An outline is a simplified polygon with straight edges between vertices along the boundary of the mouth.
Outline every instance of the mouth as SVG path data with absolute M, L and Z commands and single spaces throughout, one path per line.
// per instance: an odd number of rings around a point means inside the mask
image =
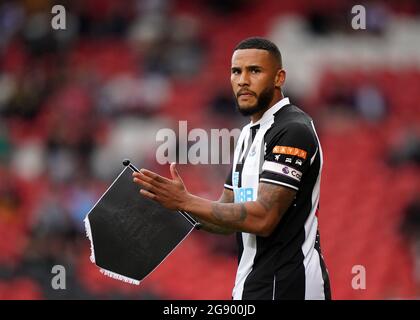
M 251 92 L 240 92 L 240 94 L 239 92 L 237 96 L 238 98 L 241 97 L 247 98 L 251 97 L 255 97 L 255 94 Z

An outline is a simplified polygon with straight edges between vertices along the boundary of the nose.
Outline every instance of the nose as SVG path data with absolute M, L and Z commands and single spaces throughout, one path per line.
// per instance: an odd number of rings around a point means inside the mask
M 242 71 L 239 79 L 238 84 L 240 87 L 246 86 L 249 86 L 250 85 L 249 76 L 247 72 L 246 71 L 243 71 L 243 73 Z

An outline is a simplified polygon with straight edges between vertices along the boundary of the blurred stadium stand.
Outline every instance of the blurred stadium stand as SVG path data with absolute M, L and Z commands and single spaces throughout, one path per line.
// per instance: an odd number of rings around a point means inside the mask
M 288 76 L 285 93 L 316 120 L 325 159 L 321 192 L 320 224 L 323 252 L 329 269 L 334 299 L 411 299 L 420 297 L 419 207 L 409 205 L 420 195 L 420 4 L 416 1 L 371 1 L 367 3 L 367 30 L 351 30 L 351 1 L 304 0 L 224 1 L 163 0 L 115 1 L 108 0 L 62 1 L 67 11 L 67 31 L 54 31 L 50 26 L 52 0 L 27 0 L 0 2 L 0 299 L 230 299 L 236 268 L 234 238 L 195 232 L 138 288 L 103 276 L 89 260 L 89 245 L 81 220 L 121 169 L 121 159 L 129 157 L 137 164 L 168 175 L 168 168 L 156 163 L 156 132 L 161 128 L 178 128 L 178 120 L 188 120 L 188 128 L 238 128 L 248 121 L 235 113 L 230 91 L 229 74 L 232 49 L 241 39 L 255 35 L 267 36 L 280 46 Z M 215 199 L 221 192 L 229 165 L 182 165 L 180 170 L 189 191 Z M 67 272 L 67 290 L 51 289 L 51 267 L 57 264 L 65 265 Z M 366 290 L 354 290 L 351 286 L 355 264 L 366 267 Z

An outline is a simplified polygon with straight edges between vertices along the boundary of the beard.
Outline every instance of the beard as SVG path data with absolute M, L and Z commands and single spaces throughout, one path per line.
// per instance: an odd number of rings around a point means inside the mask
M 238 111 L 244 116 L 250 116 L 262 111 L 264 111 L 268 109 L 269 105 L 272 100 L 274 96 L 274 94 L 275 88 L 265 88 L 260 94 L 257 98 L 257 99 L 256 103 L 252 106 L 251 106 L 244 108 L 239 105 L 238 98 L 239 97 L 235 96 L 235 101 Z

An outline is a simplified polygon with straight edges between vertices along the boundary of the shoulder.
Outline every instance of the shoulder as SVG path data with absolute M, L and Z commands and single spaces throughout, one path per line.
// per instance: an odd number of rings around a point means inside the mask
M 282 109 L 274 115 L 274 120 L 271 126 L 266 133 L 266 140 L 270 140 L 272 138 L 277 138 L 281 135 L 290 135 L 310 139 L 314 139 L 315 137 L 313 126 L 313 122 L 311 117 L 303 111 L 297 107 L 293 105 L 289 105 Z

